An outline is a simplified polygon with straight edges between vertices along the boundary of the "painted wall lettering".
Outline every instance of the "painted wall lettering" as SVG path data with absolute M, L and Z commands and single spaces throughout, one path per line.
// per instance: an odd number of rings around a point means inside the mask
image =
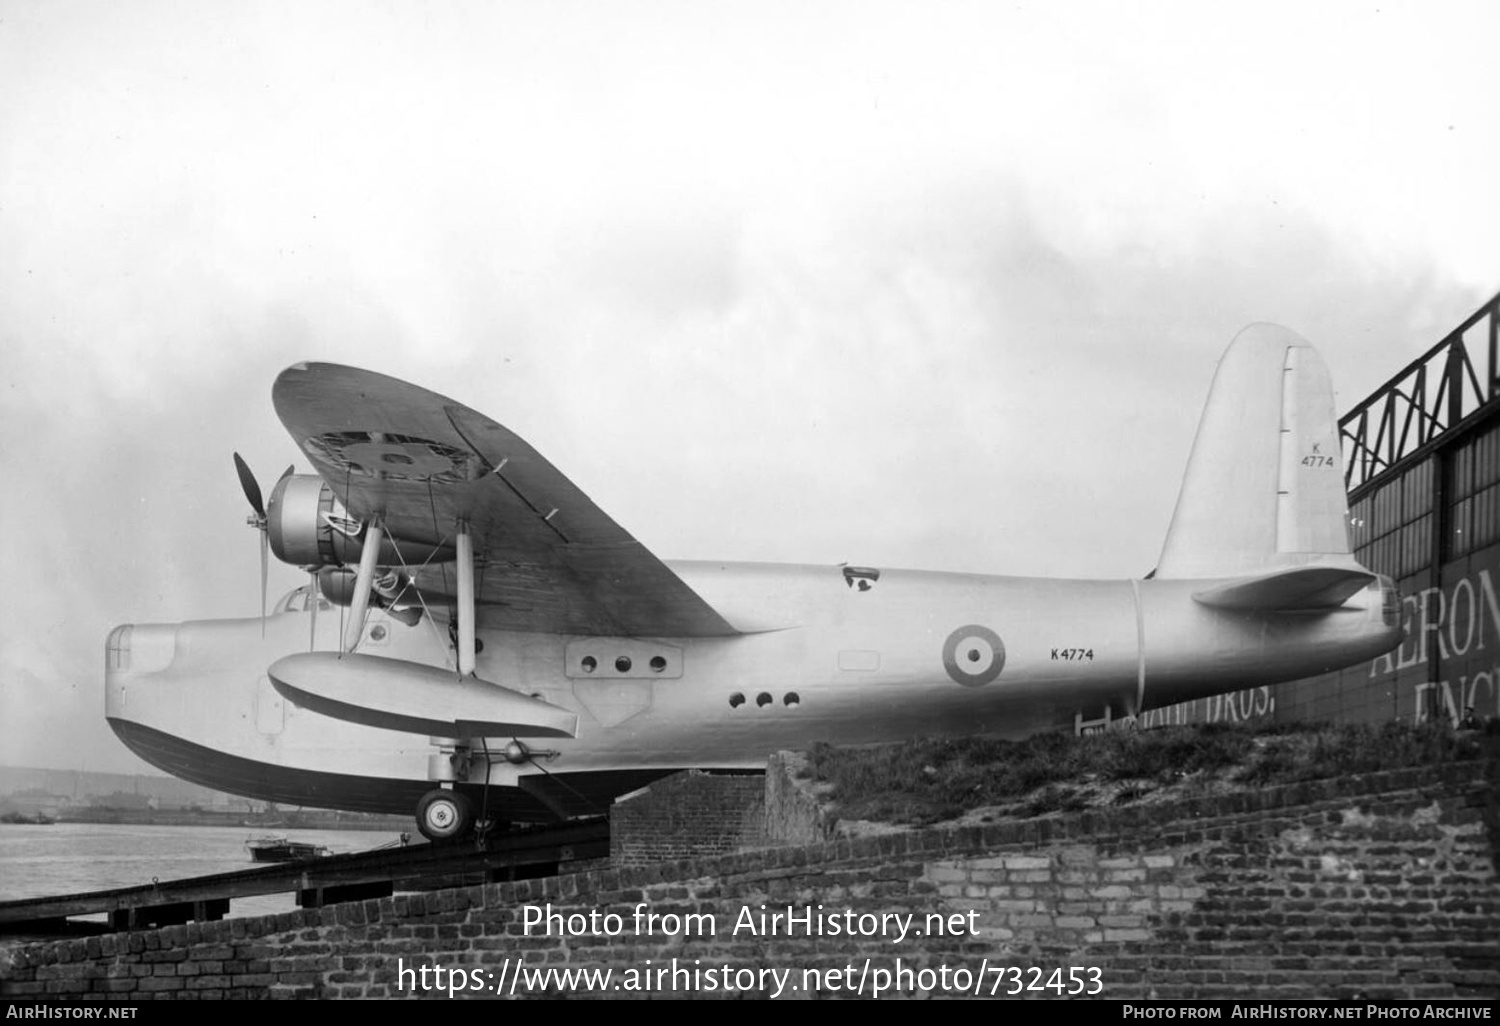
M 1139 727 L 1146 728 L 1193 723 L 1242 722 L 1272 716 L 1275 711 L 1275 696 L 1268 685 L 1147 711 L 1137 718 Z
M 1487 651 L 1490 646 L 1500 644 L 1500 601 L 1490 569 L 1480 569 L 1476 575 L 1462 578 L 1447 591 L 1434 587 L 1403 597 L 1403 625 L 1408 637 L 1397 650 L 1372 660 L 1369 674 L 1371 678 L 1427 663 L 1431 651 L 1444 660 L 1474 652 Z
M 1491 668 L 1459 677 L 1454 683 L 1447 680 L 1417 684 L 1413 690 L 1415 705 L 1413 712 L 1415 721 L 1419 723 L 1428 721 L 1435 715 L 1447 718 L 1454 726 L 1458 724 L 1466 707 L 1472 707 L 1478 716 L 1500 716 L 1500 692 L 1495 684 L 1500 677 L 1500 663 Z

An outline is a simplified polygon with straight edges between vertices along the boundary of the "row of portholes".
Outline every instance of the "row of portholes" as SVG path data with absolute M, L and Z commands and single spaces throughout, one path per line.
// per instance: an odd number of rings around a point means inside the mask
M 755 696 L 755 702 L 757 706 L 763 708 L 774 704 L 775 699 L 769 692 L 762 692 Z M 782 700 L 784 705 L 789 708 L 796 708 L 800 703 L 800 696 L 795 692 L 789 692 L 784 695 Z M 729 698 L 729 703 L 732 708 L 738 708 L 746 703 L 747 699 L 743 693 L 735 692 Z
M 630 657 L 622 655 L 616 658 L 614 662 L 615 670 L 620 673 L 626 673 L 631 670 L 633 664 Z M 660 673 L 666 669 L 667 661 L 663 656 L 658 655 L 651 658 L 648 664 L 653 672 Z M 597 669 L 598 663 L 594 656 L 585 656 L 581 661 L 581 667 L 585 673 L 592 673 Z

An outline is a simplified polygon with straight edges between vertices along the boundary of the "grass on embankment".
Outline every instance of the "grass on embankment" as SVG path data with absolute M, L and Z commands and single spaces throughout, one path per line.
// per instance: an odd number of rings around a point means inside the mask
M 1443 725 L 1409 726 L 1393 722 L 1377 726 L 1288 723 L 1256 727 L 1210 724 L 1112 732 L 1080 737 L 1055 732 L 1016 742 L 975 739 L 919 740 L 875 747 L 843 749 L 820 743 L 807 752 L 808 775 L 822 786 L 841 821 L 870 820 L 919 826 L 951 820 L 984 808 L 983 821 L 1240 789 L 1480 757 L 1482 743 L 1473 732 L 1456 732 Z

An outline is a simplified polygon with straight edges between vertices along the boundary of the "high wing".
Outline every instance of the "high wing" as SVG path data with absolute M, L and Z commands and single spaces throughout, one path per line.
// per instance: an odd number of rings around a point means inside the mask
M 379 517 L 393 541 L 451 546 L 459 523 L 466 521 L 474 539 L 476 603 L 493 608 L 506 629 L 608 636 L 703 637 L 738 633 L 715 610 L 523 440 L 496 422 L 448 398 L 387 376 L 335 364 L 301 363 L 285 370 L 274 383 L 273 400 L 278 416 L 316 469 L 354 518 Z M 416 586 L 424 593 L 453 594 L 453 575 L 441 564 L 416 571 Z

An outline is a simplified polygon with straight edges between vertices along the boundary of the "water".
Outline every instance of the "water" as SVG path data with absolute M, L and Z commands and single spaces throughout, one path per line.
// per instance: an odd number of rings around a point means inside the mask
M 147 885 L 155 879 L 162 881 L 255 868 L 244 845 L 247 838 L 269 833 L 329 847 L 335 854 L 370 850 L 397 840 L 394 832 L 203 827 L 62 823 L 48 826 L 0 824 L 0 901 Z M 232 899 L 229 915 L 233 917 L 291 911 L 297 908 L 294 893 Z

